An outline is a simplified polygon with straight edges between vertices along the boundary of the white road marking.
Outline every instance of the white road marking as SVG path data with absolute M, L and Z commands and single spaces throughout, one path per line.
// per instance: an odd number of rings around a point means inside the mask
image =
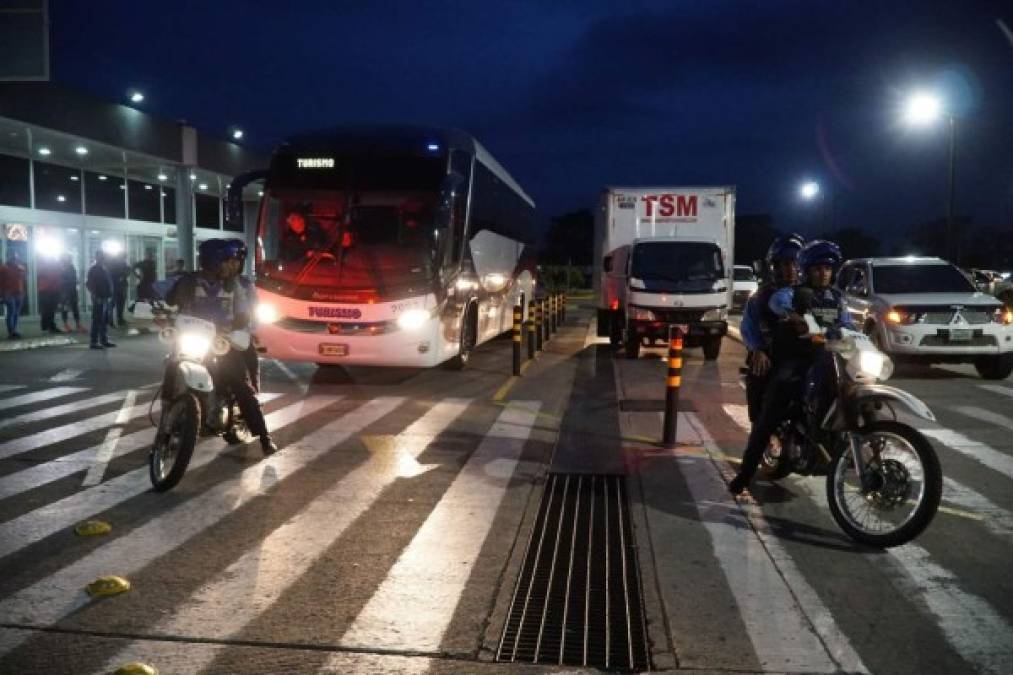
M 288 378 L 292 381 L 298 383 L 299 379 L 297 375 L 281 361 L 277 359 L 271 359 L 272 363 Z
M 1013 629 L 1004 617 L 982 598 L 962 590 L 957 576 L 932 561 L 928 552 L 915 544 L 888 549 L 889 557 L 897 562 L 906 574 L 894 579 L 909 595 L 921 599 L 935 617 L 949 644 L 964 660 L 973 665 L 978 672 L 1000 674 L 1009 672 L 1009 666 L 1013 659 Z M 883 556 L 872 556 L 877 559 Z
M 510 402 L 465 465 L 376 591 L 339 642 L 342 646 L 387 650 L 408 650 L 420 652 L 437 652 L 489 531 L 540 409 L 540 402 Z
M 85 387 L 72 387 L 64 386 L 62 387 L 54 387 L 47 389 L 0 400 L 0 410 L 33 404 L 78 393 L 89 390 Z
M 696 431 L 710 456 L 709 460 L 688 459 L 680 465 L 692 493 L 704 527 L 710 532 L 715 551 L 739 607 L 743 621 L 762 667 L 779 671 L 852 672 L 869 672 L 846 636 L 837 625 L 832 614 L 770 530 L 760 509 L 738 507 L 744 517 L 751 521 L 752 528 L 740 528 L 728 522 L 727 516 L 713 517 L 713 510 L 726 510 L 732 502 L 724 478 L 719 471 L 721 451 L 697 416 L 687 412 L 684 417 Z
M 31 627 L 49 626 L 92 602 L 84 590 L 86 584 L 114 569 L 119 574 L 128 576 L 183 544 L 331 450 L 354 434 L 393 411 L 405 399 L 382 396 L 329 423 L 281 451 L 247 468 L 234 478 L 222 482 L 154 518 L 122 537 L 111 541 L 51 575 L 0 601 L 0 615 L 10 622 Z
M 151 488 L 147 465 L 107 481 L 103 484 L 84 490 L 0 524 L 0 557 L 6 556 L 57 532 L 71 527 L 78 522 L 106 510 Z M 268 429 L 275 429 L 288 425 L 341 399 L 333 396 L 315 396 L 294 403 L 266 416 Z M 204 439 L 196 449 L 188 470 L 192 471 L 205 465 L 217 458 L 220 452 L 228 449 L 218 438 Z M 152 431 L 146 430 L 135 442 L 150 442 Z M 73 473 L 87 467 L 75 463 Z M 55 472 L 60 463 L 52 463 Z M 97 446 L 86 451 L 93 454 Z M 125 449 L 122 441 L 118 450 Z
M 469 400 L 448 399 L 437 404 L 395 437 L 394 452 L 387 456 L 373 456 L 312 501 L 305 509 L 268 535 L 254 548 L 248 551 L 202 587 L 168 617 L 150 630 L 152 634 L 178 636 L 198 636 L 205 640 L 225 640 L 233 637 L 275 603 L 358 518 L 369 509 L 385 488 L 400 477 L 398 455 L 407 454 L 414 458 L 423 452 L 439 434 L 466 410 Z M 138 650 L 133 644 L 107 662 L 106 673 Z M 207 654 L 208 658 L 197 663 L 188 660 L 187 669 L 194 672 L 209 665 L 215 654 Z
M 133 406 L 137 396 L 137 390 L 129 390 L 124 398 L 120 411 L 114 422 L 114 426 L 108 430 L 104 441 L 99 447 L 92 465 L 89 469 L 82 483 L 83 487 L 93 486 L 101 482 L 107 466 L 114 456 L 116 448 L 123 431 L 124 425 L 130 420 L 129 411 Z
M 49 378 L 48 381 L 53 382 L 62 382 L 71 381 L 79 378 L 84 371 L 77 369 L 65 369 Z
M 1013 456 L 1005 454 L 983 443 L 977 442 L 962 434 L 948 429 L 921 429 L 922 433 L 935 439 L 949 448 L 956 451 L 1009 478 L 1013 478 Z
M 15 384 L 0 384 L 0 393 L 17 390 L 25 388 L 25 385 Z
M 997 384 L 978 384 L 977 387 L 995 393 L 1009 397 L 1013 397 L 1013 388 Z
M 751 430 L 751 423 L 749 419 L 747 405 L 731 404 L 723 404 L 723 410 L 728 417 L 738 426 L 747 433 Z
M 997 413 L 975 406 L 955 406 L 951 408 L 954 412 L 1010 430 L 1013 430 L 1013 419 Z
M 88 398 L 84 400 L 51 407 L 11 417 L 0 421 L 0 428 L 28 424 L 104 405 L 123 399 L 127 391 L 120 391 L 109 394 Z

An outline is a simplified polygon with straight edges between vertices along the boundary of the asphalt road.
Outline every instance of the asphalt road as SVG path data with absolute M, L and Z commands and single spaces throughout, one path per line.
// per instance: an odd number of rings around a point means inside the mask
M 902 370 L 892 383 L 924 398 L 940 421 L 924 427 L 939 452 L 946 477 L 943 511 L 918 542 L 886 552 L 857 547 L 839 532 L 826 510 L 821 478 L 791 478 L 778 485 L 760 483 L 749 498 L 733 500 L 723 486 L 746 439 L 744 400 L 737 376 L 743 348 L 729 338 L 718 363 L 704 363 L 698 349 L 686 351 L 677 449 L 659 447 L 664 371 L 660 350 L 647 350 L 636 363 L 614 355 L 588 333 L 589 312 L 576 312 L 520 378 L 511 378 L 508 339 L 484 345 L 464 372 L 367 369 L 318 371 L 313 365 L 264 363 L 264 406 L 282 452 L 264 460 L 256 444 L 232 449 L 214 438 L 203 443 L 182 483 L 168 494 L 151 493 L 147 475 L 148 409 L 160 376 L 162 346 L 149 337 L 127 340 L 106 353 L 68 346 L 0 355 L 0 673 L 99 673 L 139 660 L 166 672 L 537 672 L 544 668 L 494 661 L 549 471 L 625 475 L 652 662 L 656 670 L 752 672 L 1003 673 L 1013 670 L 1013 582 L 1007 573 L 1013 548 L 1013 415 L 1010 410 L 1013 382 L 984 383 L 968 368 Z M 128 578 L 132 589 L 114 597 L 89 598 L 84 586 L 109 573 Z M 110 523 L 110 533 L 84 538 L 73 526 L 92 518 Z M 572 666 L 547 666 L 545 672 L 574 672 Z

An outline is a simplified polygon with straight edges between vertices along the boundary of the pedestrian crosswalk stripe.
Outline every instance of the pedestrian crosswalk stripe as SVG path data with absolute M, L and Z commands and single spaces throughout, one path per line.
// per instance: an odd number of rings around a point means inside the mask
M 340 644 L 347 647 L 368 647 L 372 649 L 437 652 L 487 536 L 536 419 L 540 402 L 510 402 L 442 497 L 374 594 L 341 639 Z M 414 612 L 403 612 L 404 607 L 416 608 Z
M 29 412 L 16 416 L 0 420 L 0 428 L 29 424 L 60 416 L 82 411 L 122 400 L 126 394 L 126 390 L 116 392 L 88 398 L 82 400 Z
M 79 590 L 92 580 L 115 568 L 118 574 L 129 576 L 213 525 L 221 519 L 323 455 L 350 437 L 394 410 L 405 399 L 396 397 L 380 397 L 372 400 L 322 427 L 277 453 L 247 468 L 235 477 L 224 481 L 150 520 L 131 532 L 98 548 L 77 561 L 0 601 L 0 613 L 8 622 L 36 626 L 49 626 L 88 603 Z
M 1013 397 L 1013 388 L 997 384 L 977 384 L 978 388 L 1000 394 L 1009 397 Z
M 95 485 L 101 482 L 109 463 L 113 458 L 123 431 L 123 427 L 129 420 L 129 412 L 137 397 L 137 390 L 129 390 L 126 395 L 121 407 L 119 416 L 114 420 L 114 424 L 108 431 L 105 439 L 95 454 L 95 459 L 88 471 L 82 483 L 84 487 Z
M 0 393 L 17 390 L 25 388 L 25 385 L 17 384 L 0 384 Z
M 83 490 L 1 524 L 0 529 L 0 557 L 9 555 L 53 534 L 151 489 L 148 469 L 146 465 L 94 487 Z M 328 396 L 314 396 L 294 403 L 265 416 L 268 428 L 273 430 L 293 423 L 338 401 L 342 397 Z M 220 439 L 208 438 L 199 443 L 190 464 L 189 472 L 212 462 L 219 454 L 211 449 L 225 450 Z M 129 435 L 131 446 L 143 447 L 153 440 L 153 429 Z M 72 474 L 88 467 L 80 458 L 74 462 Z M 47 477 L 62 469 L 60 461 L 49 462 L 50 472 Z M 89 453 L 87 461 L 93 456 L 97 446 L 82 452 Z M 121 443 L 117 450 L 125 451 L 128 446 Z
M 1009 478 L 1013 478 L 1013 456 L 1007 455 L 983 443 L 975 441 L 964 435 L 949 429 L 921 429 L 922 433 L 935 439 L 947 447 Z
M 170 616 L 151 630 L 152 635 L 192 635 L 214 640 L 225 640 L 234 636 L 278 600 L 346 530 L 353 522 L 369 509 L 385 488 L 400 477 L 398 458 L 373 456 L 312 501 L 301 512 L 267 535 L 256 548 L 249 550 L 197 591 Z M 439 434 L 466 410 L 469 400 L 447 399 L 436 404 L 425 414 L 395 437 L 394 452 L 417 458 Z M 137 651 L 132 645 L 108 661 L 109 668 L 131 656 L 136 657 Z M 203 670 L 215 654 L 202 654 L 199 662 L 188 661 L 187 668 L 192 671 Z
M 715 511 L 736 503 L 728 494 L 725 479 L 719 472 L 713 459 L 688 459 L 680 465 L 703 525 L 711 536 L 713 548 L 737 603 L 755 652 L 764 668 L 778 671 L 845 672 L 868 672 L 861 659 L 835 621 L 832 614 L 777 540 L 770 535 L 761 511 L 742 509 L 743 516 L 753 521 L 753 528 L 742 528 L 724 514 Z M 696 414 L 686 413 L 685 418 L 710 453 L 721 451 Z
M 1013 430 L 1013 419 L 1001 414 L 997 413 L 975 406 L 953 406 L 951 410 L 965 416 L 992 424 L 999 427 L 1009 430 Z
M 53 399 L 67 396 L 89 390 L 85 387 L 73 387 L 65 386 L 63 387 L 54 387 L 27 394 L 23 394 L 4 399 L 0 399 L 0 410 L 4 410 L 16 407 L 30 405 Z

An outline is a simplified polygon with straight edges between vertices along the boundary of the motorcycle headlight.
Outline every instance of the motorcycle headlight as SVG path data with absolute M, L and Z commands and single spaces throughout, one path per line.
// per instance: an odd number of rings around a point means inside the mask
M 430 318 L 430 312 L 422 309 L 408 309 L 401 313 L 397 318 L 397 325 L 401 330 L 416 331 L 420 329 L 427 323 Z
M 631 315 L 634 320 L 647 321 L 655 321 L 657 318 L 653 311 L 645 308 L 637 307 L 631 307 Z
M 273 305 L 269 303 L 260 303 L 256 306 L 255 313 L 258 323 L 269 324 L 276 322 L 280 318 L 280 314 L 277 308 Z
M 864 374 L 878 380 L 885 380 L 889 378 L 893 371 L 893 364 L 890 358 L 882 352 L 869 350 L 860 350 L 858 357 L 858 361 L 859 370 Z
M 193 333 L 182 333 L 179 338 L 179 351 L 182 356 L 198 359 L 202 359 L 207 353 L 211 346 L 211 340 L 202 335 Z

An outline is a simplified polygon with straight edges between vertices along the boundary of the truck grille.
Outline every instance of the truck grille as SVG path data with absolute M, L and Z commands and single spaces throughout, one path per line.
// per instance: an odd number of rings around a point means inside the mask
M 989 335 L 975 335 L 969 340 L 950 341 L 947 336 L 933 335 L 929 335 L 922 338 L 920 345 L 928 347 L 959 347 L 963 346 L 972 347 L 993 347 L 997 346 L 997 341 L 995 336 Z

